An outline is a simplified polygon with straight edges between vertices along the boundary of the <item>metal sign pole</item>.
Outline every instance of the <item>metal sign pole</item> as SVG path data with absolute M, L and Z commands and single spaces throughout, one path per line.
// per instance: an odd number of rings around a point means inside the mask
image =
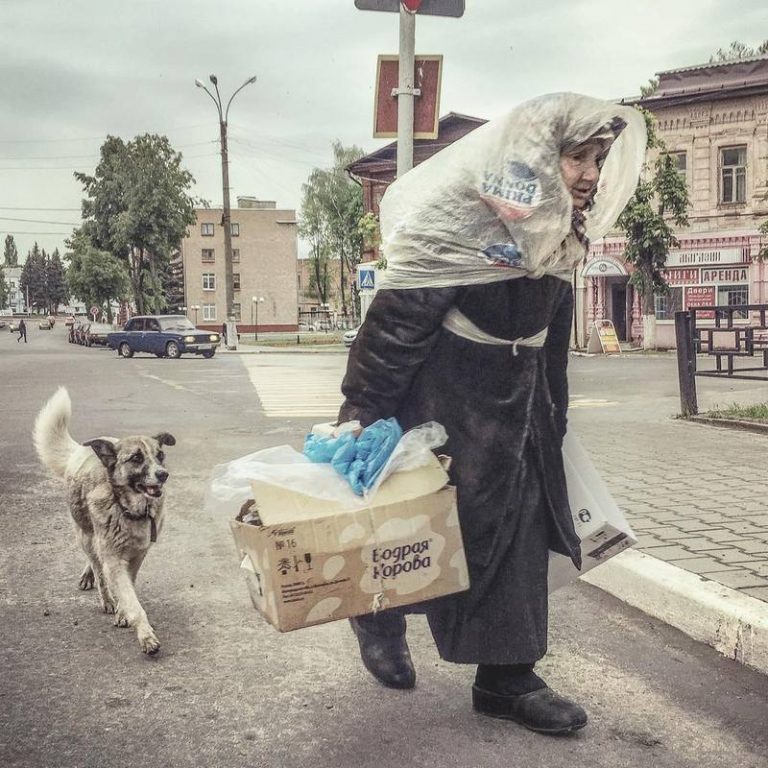
M 400 10 L 399 39 L 399 78 L 397 94 L 398 102 L 397 149 L 397 177 L 401 176 L 413 168 L 414 118 L 414 80 L 415 58 L 415 22 L 416 14 L 408 11 L 401 3 Z

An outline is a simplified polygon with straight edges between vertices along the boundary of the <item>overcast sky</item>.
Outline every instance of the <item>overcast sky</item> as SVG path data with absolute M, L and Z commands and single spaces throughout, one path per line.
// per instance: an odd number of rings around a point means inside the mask
M 300 208 L 301 186 L 313 168 L 331 165 L 333 139 L 373 151 L 388 142 L 371 138 L 377 54 L 398 53 L 398 15 L 360 11 L 348 0 L 0 0 L 0 110 L 0 240 L 12 232 L 23 255 L 36 239 L 47 251 L 60 247 L 78 221 L 82 190 L 72 171 L 93 172 L 103 140 L 109 134 L 128 140 L 143 132 L 166 134 L 196 179 L 194 194 L 221 206 L 221 170 L 218 152 L 218 120 L 214 104 L 193 82 L 215 72 L 225 100 L 251 74 L 259 79 L 235 98 L 229 114 L 232 203 L 238 194 L 276 201 L 280 208 Z M 753 47 L 768 37 L 768 3 L 764 0 L 647 0 L 641 3 L 601 0 L 467 0 L 463 18 L 416 17 L 416 54 L 443 54 L 444 64 L 440 114 L 452 111 L 487 118 L 500 115 L 521 101 L 543 93 L 568 90 L 611 99 L 632 95 L 658 71 L 705 63 L 713 52 L 737 39 Z

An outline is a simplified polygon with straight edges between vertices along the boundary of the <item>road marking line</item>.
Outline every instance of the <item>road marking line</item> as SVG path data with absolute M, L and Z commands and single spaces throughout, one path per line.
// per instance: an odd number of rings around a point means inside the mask
M 336 375 L 327 371 L 298 370 L 294 367 L 275 365 L 266 366 L 258 365 L 258 361 L 244 361 L 250 378 L 266 416 L 272 418 L 295 418 L 299 417 L 322 418 L 335 418 L 344 399 L 340 389 L 343 376 L 342 369 Z

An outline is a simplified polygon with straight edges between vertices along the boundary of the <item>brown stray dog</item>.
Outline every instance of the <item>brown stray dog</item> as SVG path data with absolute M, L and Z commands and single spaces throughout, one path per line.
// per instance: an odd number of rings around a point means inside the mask
M 121 627 L 135 626 L 141 650 L 152 655 L 159 650 L 160 644 L 135 593 L 136 576 L 151 544 L 155 541 L 163 523 L 163 487 L 169 473 L 163 465 L 164 457 L 162 445 L 175 445 L 175 437 L 165 432 L 152 437 L 134 436 L 119 439 L 104 437 L 90 440 L 80 446 L 70 435 L 71 403 L 67 390 L 62 386 L 44 406 L 36 419 L 33 436 L 36 449 L 42 464 L 67 482 L 69 494 L 69 507 L 88 563 L 80 578 L 79 589 L 86 590 L 97 586 L 104 612 L 115 615 L 114 625 Z

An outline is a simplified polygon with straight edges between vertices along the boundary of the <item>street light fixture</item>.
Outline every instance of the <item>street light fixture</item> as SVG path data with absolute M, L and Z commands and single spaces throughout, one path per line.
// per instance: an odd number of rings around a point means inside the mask
M 198 315 L 197 314 L 201 306 L 197 305 L 193 305 L 189 307 L 195 314 L 195 319 L 194 323 L 196 327 L 197 324 L 197 319 Z
M 264 297 L 260 297 L 252 296 L 252 323 L 254 326 L 254 341 L 257 341 L 258 335 L 258 304 L 264 302 Z M 255 321 L 254 318 L 254 310 L 255 312 Z
M 196 78 L 195 83 L 197 87 L 203 89 L 210 97 L 216 106 L 219 118 L 222 171 L 223 199 L 223 206 L 222 225 L 224 229 L 225 273 L 225 307 L 227 320 L 234 321 L 234 288 L 230 212 L 230 194 L 228 160 L 227 125 L 229 108 L 236 95 L 245 87 L 256 82 L 256 76 L 250 77 L 237 88 L 228 100 L 226 107 L 222 107 L 222 101 L 218 87 L 218 80 L 215 74 L 210 74 L 209 79 L 215 90 L 215 97 L 202 80 Z M 236 349 L 236 342 L 237 338 L 236 327 L 227 336 L 232 338 Z

